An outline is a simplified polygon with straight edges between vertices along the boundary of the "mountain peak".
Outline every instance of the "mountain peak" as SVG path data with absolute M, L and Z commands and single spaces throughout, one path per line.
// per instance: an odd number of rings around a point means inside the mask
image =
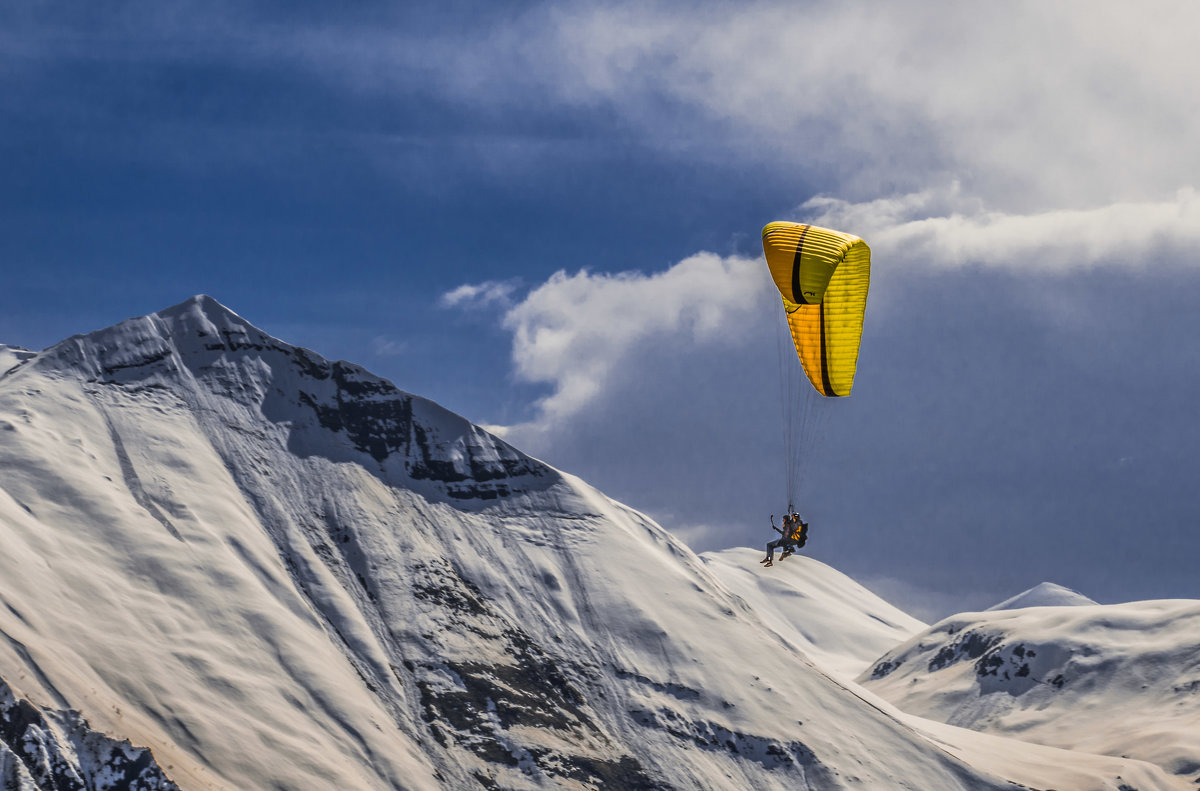
M 208 295 L 196 295 L 171 307 L 65 340 L 33 357 L 17 371 L 81 380 L 90 396 L 99 397 L 109 388 L 163 400 L 164 409 L 183 404 L 206 421 L 213 436 L 232 431 L 281 436 L 290 451 L 302 457 L 317 455 L 336 461 L 361 463 L 387 482 L 433 489 L 456 500 L 489 499 L 550 484 L 550 469 L 457 415 L 428 400 L 410 394 L 356 364 L 331 360 L 273 337 Z
M 108 383 L 127 383 L 163 375 L 180 374 L 185 369 L 201 369 L 211 363 L 214 354 L 246 348 L 261 350 L 270 347 L 292 351 L 297 349 L 272 338 L 208 295 L 196 295 L 180 303 L 157 312 L 127 319 L 113 326 L 69 338 L 37 354 L 36 367 L 42 370 L 74 371 L 85 374 L 90 380 Z
M 1078 606 L 1093 605 L 1098 604 L 1089 598 L 1069 588 L 1049 582 L 1043 582 L 1021 593 L 988 608 L 988 611 L 1019 609 L 1029 607 L 1058 606 Z
M 259 331 L 243 318 L 211 296 L 200 294 L 152 314 L 167 322 L 174 322 L 179 330 L 205 332 L 211 334 L 219 333 L 221 329 L 236 327 Z

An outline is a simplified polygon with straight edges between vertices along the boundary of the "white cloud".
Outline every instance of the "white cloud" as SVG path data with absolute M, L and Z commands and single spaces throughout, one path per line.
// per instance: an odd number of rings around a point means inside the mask
M 567 101 L 609 101 L 654 137 L 672 128 L 648 96 L 661 95 L 700 112 L 718 125 L 707 133 L 744 144 L 786 166 L 828 171 L 843 191 L 871 198 L 895 190 L 917 189 L 946 173 L 964 178 L 973 193 L 1023 208 L 1144 199 L 1184 186 L 1200 168 L 1200 150 L 1189 142 L 1200 137 L 1200 102 L 1193 87 L 1200 79 L 1200 60 L 1190 56 L 1192 31 L 1200 28 L 1200 5 L 1165 1 L 1140 4 L 1026 1 L 990 6 L 921 2 L 755 3 L 706 8 L 629 5 L 591 7 L 561 15 L 557 22 L 559 92 Z
M 464 284 L 442 295 L 439 301 L 439 305 L 446 308 L 459 307 L 483 308 L 495 305 L 502 307 L 509 307 L 512 302 L 512 295 L 518 286 L 518 282 L 514 280 L 506 281 L 488 281 L 477 284 Z
M 648 275 L 630 272 L 614 275 L 558 272 L 505 314 L 504 326 L 513 333 L 513 359 L 518 380 L 552 385 L 552 393 L 537 403 L 539 418 L 528 425 L 506 429 L 506 434 L 524 436 L 552 430 L 601 398 L 615 381 L 639 376 L 632 362 L 646 348 L 725 346 L 744 342 L 746 330 L 769 299 L 766 273 L 758 260 L 698 253 L 659 273 Z

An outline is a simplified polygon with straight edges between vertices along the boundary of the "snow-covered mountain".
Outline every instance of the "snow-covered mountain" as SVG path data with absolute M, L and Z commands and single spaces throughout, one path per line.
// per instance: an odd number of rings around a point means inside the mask
M 1039 606 L 957 615 L 942 621 L 886 654 L 858 679 L 862 685 L 907 712 L 946 723 L 1085 752 L 1137 758 L 1157 764 L 1171 773 L 1200 784 L 1200 600 L 1165 600 L 1112 605 Z
M 702 559 L 647 518 L 506 444 L 456 415 L 347 363 L 332 362 L 272 338 L 209 298 L 198 297 L 166 310 L 71 339 L 36 354 L 16 353 L 0 380 L 0 680 L 49 721 L 79 723 L 152 760 L 181 789 L 817 789 L 1184 788 L 1173 778 L 1145 762 L 1043 748 L 918 720 L 844 679 L 867 654 L 922 627 L 814 561 L 789 558 L 769 585 L 743 572 L 736 552 Z M 112 773 L 87 788 L 142 788 Z M 35 776 L 23 753 L 9 746 L 15 772 Z M 47 740 L 69 765 L 74 742 Z
M 989 611 L 1016 609 L 1031 607 L 1058 606 L 1072 606 L 1095 605 L 1097 602 L 1071 589 L 1049 582 L 1043 582 L 1025 591 L 988 608 Z

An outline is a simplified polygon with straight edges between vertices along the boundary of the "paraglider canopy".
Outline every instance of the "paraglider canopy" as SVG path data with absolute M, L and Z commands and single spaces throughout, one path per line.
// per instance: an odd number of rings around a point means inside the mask
M 856 370 L 870 275 L 870 249 L 858 236 L 811 225 L 789 222 L 771 222 L 762 231 L 764 252 L 769 270 L 782 299 L 792 340 L 806 376 L 817 392 L 824 396 L 845 396 L 850 394 Z

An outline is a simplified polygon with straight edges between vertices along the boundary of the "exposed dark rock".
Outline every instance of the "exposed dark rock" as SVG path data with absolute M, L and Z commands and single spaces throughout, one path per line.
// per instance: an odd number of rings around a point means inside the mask
M 960 635 L 951 643 L 940 650 L 929 663 L 929 670 L 933 672 L 943 669 L 957 662 L 969 659 L 978 659 L 995 646 L 1001 642 L 1001 636 L 985 634 L 975 630 L 968 630 Z
M 614 672 L 617 677 L 623 679 L 632 679 L 657 691 L 665 693 L 682 700 L 698 700 L 701 696 L 701 692 L 693 688 L 669 682 L 665 683 L 657 682 L 638 674 L 618 668 Z
M 550 777 L 570 778 L 585 787 L 630 789 L 634 791 L 664 791 L 669 787 L 654 779 L 635 757 L 624 753 L 600 725 L 580 686 L 590 683 L 589 670 L 548 654 L 518 625 L 506 622 L 474 584 L 460 576 L 450 563 L 417 566 L 420 577 L 412 582 L 415 597 L 437 613 L 448 629 L 470 631 L 493 645 L 489 654 L 507 657 L 503 662 L 452 659 L 405 664 L 417 678 L 423 718 L 435 739 L 444 747 L 458 746 L 497 766 Z M 550 749 L 528 733 L 556 732 L 559 743 L 577 745 L 575 750 Z M 619 758 L 608 757 L 615 750 Z M 604 757 L 595 749 L 602 746 Z
M 0 681 L 0 784 L 6 789 L 32 789 L 39 791 L 179 791 L 155 760 L 149 749 L 134 747 L 129 741 L 117 740 L 92 729 L 76 711 L 43 711 L 25 699 L 16 697 L 4 681 Z
M 628 712 L 635 722 L 645 727 L 655 729 L 707 751 L 727 752 L 760 764 L 770 770 L 802 769 L 810 787 L 824 788 L 833 786 L 833 773 L 821 763 L 812 750 L 800 741 L 781 742 L 771 738 L 738 732 L 712 722 L 691 720 L 675 711 L 663 708 L 655 711 L 633 710 Z
M 881 678 L 885 677 L 900 667 L 903 663 L 898 660 L 885 660 L 878 663 L 872 670 L 872 678 Z

